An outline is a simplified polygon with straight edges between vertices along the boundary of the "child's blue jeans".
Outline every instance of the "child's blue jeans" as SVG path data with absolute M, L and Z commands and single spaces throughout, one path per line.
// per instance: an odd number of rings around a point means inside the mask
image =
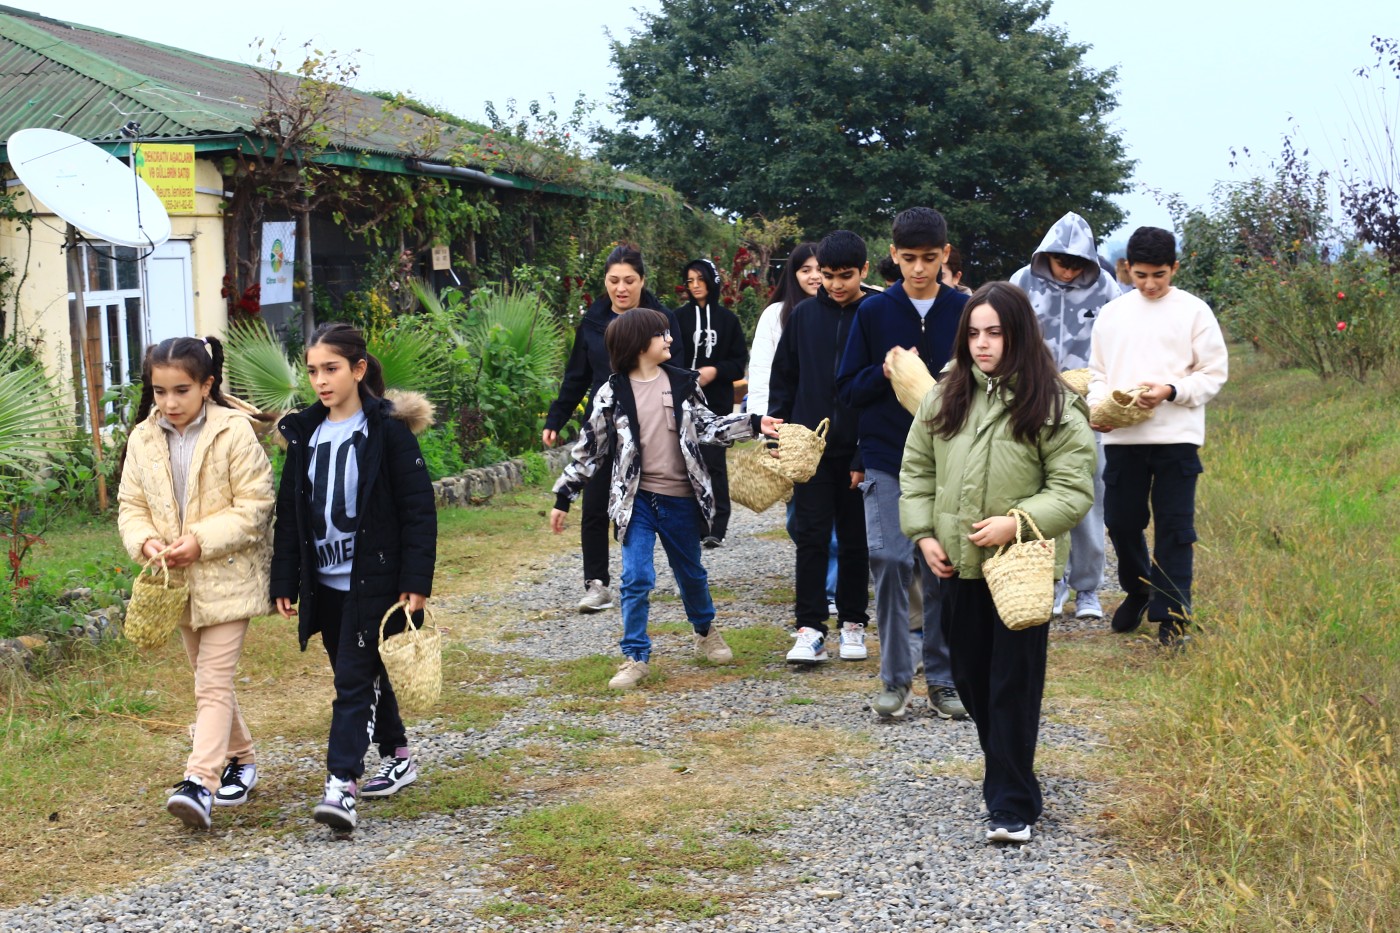
M 622 545 L 621 604 L 623 635 L 620 645 L 624 656 L 648 662 L 651 644 L 647 631 L 649 615 L 649 595 L 655 585 L 654 553 L 656 540 L 660 538 L 679 589 L 688 620 L 697 633 L 707 634 L 716 614 L 709 590 L 707 573 L 701 561 L 701 541 L 704 521 L 695 497 L 678 497 L 638 490 Z

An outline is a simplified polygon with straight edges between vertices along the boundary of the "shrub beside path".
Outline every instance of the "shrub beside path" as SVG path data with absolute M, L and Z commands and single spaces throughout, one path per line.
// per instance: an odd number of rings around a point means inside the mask
M 578 557 L 526 559 L 515 581 L 490 593 L 449 593 L 437 599 L 438 622 L 453 630 L 448 669 L 451 714 L 410 727 L 421 781 L 395 799 L 361 801 L 361 828 L 344 840 L 311 822 L 309 793 L 264 825 L 231 825 L 216 812 L 214 834 L 191 834 L 152 815 L 148 831 L 178 837 L 179 859 L 118 892 L 40 900 L 0 911 L 0 928 L 13 931 L 126 930 L 338 931 L 425 930 L 903 931 L 908 929 L 1079 931 L 1144 931 L 1125 907 L 1130 881 L 1123 855 L 1101 831 L 1102 790 L 1093 780 L 1093 757 L 1105 741 L 1094 701 L 1056 693 L 1055 657 L 1105 630 L 1058 623 L 1052 635 L 1052 668 L 1040 759 L 1047 809 L 1031 844 L 995 847 L 984 842 L 978 749 L 973 726 L 932 718 L 921 699 L 901 723 L 879 723 L 865 705 L 878 687 L 877 647 L 871 637 L 871 660 L 791 672 L 782 662 L 791 597 L 791 546 L 781 532 L 781 510 L 758 516 L 737 509 L 726 546 L 706 555 L 722 623 L 739 660 L 734 668 L 708 666 L 692 658 L 684 617 L 662 558 L 653 612 L 655 677 L 636 693 L 608 692 L 620 626 L 618 612 L 576 615 Z M 324 746 L 275 738 L 259 744 L 263 782 L 319 787 Z

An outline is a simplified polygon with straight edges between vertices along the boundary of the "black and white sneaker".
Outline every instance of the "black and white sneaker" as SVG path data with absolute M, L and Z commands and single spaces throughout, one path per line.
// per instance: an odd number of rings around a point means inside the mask
M 331 775 L 326 778 L 323 800 L 314 808 L 313 815 L 316 822 L 324 824 L 337 831 L 350 833 L 355 827 L 357 822 L 356 803 L 357 789 L 354 779 L 341 779 Z
M 221 786 L 214 795 L 214 804 L 220 806 L 233 806 L 245 803 L 248 799 L 251 791 L 257 783 L 257 772 L 256 765 L 252 763 L 240 763 L 237 757 L 233 757 L 227 764 L 221 777 Z
M 992 842 L 1028 842 L 1031 837 L 1031 830 L 1029 825 L 1023 820 L 1008 811 L 997 811 L 992 813 L 985 839 Z
M 416 764 L 411 756 L 383 758 L 378 772 L 363 784 L 359 794 L 364 797 L 386 797 L 394 794 L 404 787 L 415 782 L 417 777 Z
M 166 803 L 167 812 L 179 819 L 187 826 L 193 829 L 209 830 L 211 823 L 212 793 L 192 776 L 188 776 L 176 785 Z

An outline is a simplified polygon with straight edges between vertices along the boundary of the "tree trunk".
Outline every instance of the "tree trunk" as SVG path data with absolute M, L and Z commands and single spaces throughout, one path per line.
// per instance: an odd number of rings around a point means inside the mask
M 309 345 L 315 328 L 311 237 L 310 206 L 303 195 L 303 209 L 297 213 L 297 227 L 298 271 L 302 284 L 301 304 L 302 312 L 302 328 L 304 345 Z

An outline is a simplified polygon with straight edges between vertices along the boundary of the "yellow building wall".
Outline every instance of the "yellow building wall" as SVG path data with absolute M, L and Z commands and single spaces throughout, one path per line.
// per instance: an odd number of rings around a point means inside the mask
M 61 385 L 71 387 L 69 308 L 70 290 L 63 244 L 67 224 L 30 196 L 22 184 L 9 190 L 16 194 L 16 209 L 36 211 L 30 237 L 17 225 L 0 225 L 0 256 L 7 260 L 14 275 L 8 284 L 11 294 L 23 276 L 17 302 L 7 307 L 6 336 L 23 333 L 40 346 L 42 360 Z M 225 272 L 222 178 L 213 160 L 196 159 L 196 187 L 196 214 L 172 216 L 172 240 L 188 240 L 191 245 L 191 277 L 195 330 L 197 335 L 222 335 L 227 325 L 227 303 L 220 293 Z

